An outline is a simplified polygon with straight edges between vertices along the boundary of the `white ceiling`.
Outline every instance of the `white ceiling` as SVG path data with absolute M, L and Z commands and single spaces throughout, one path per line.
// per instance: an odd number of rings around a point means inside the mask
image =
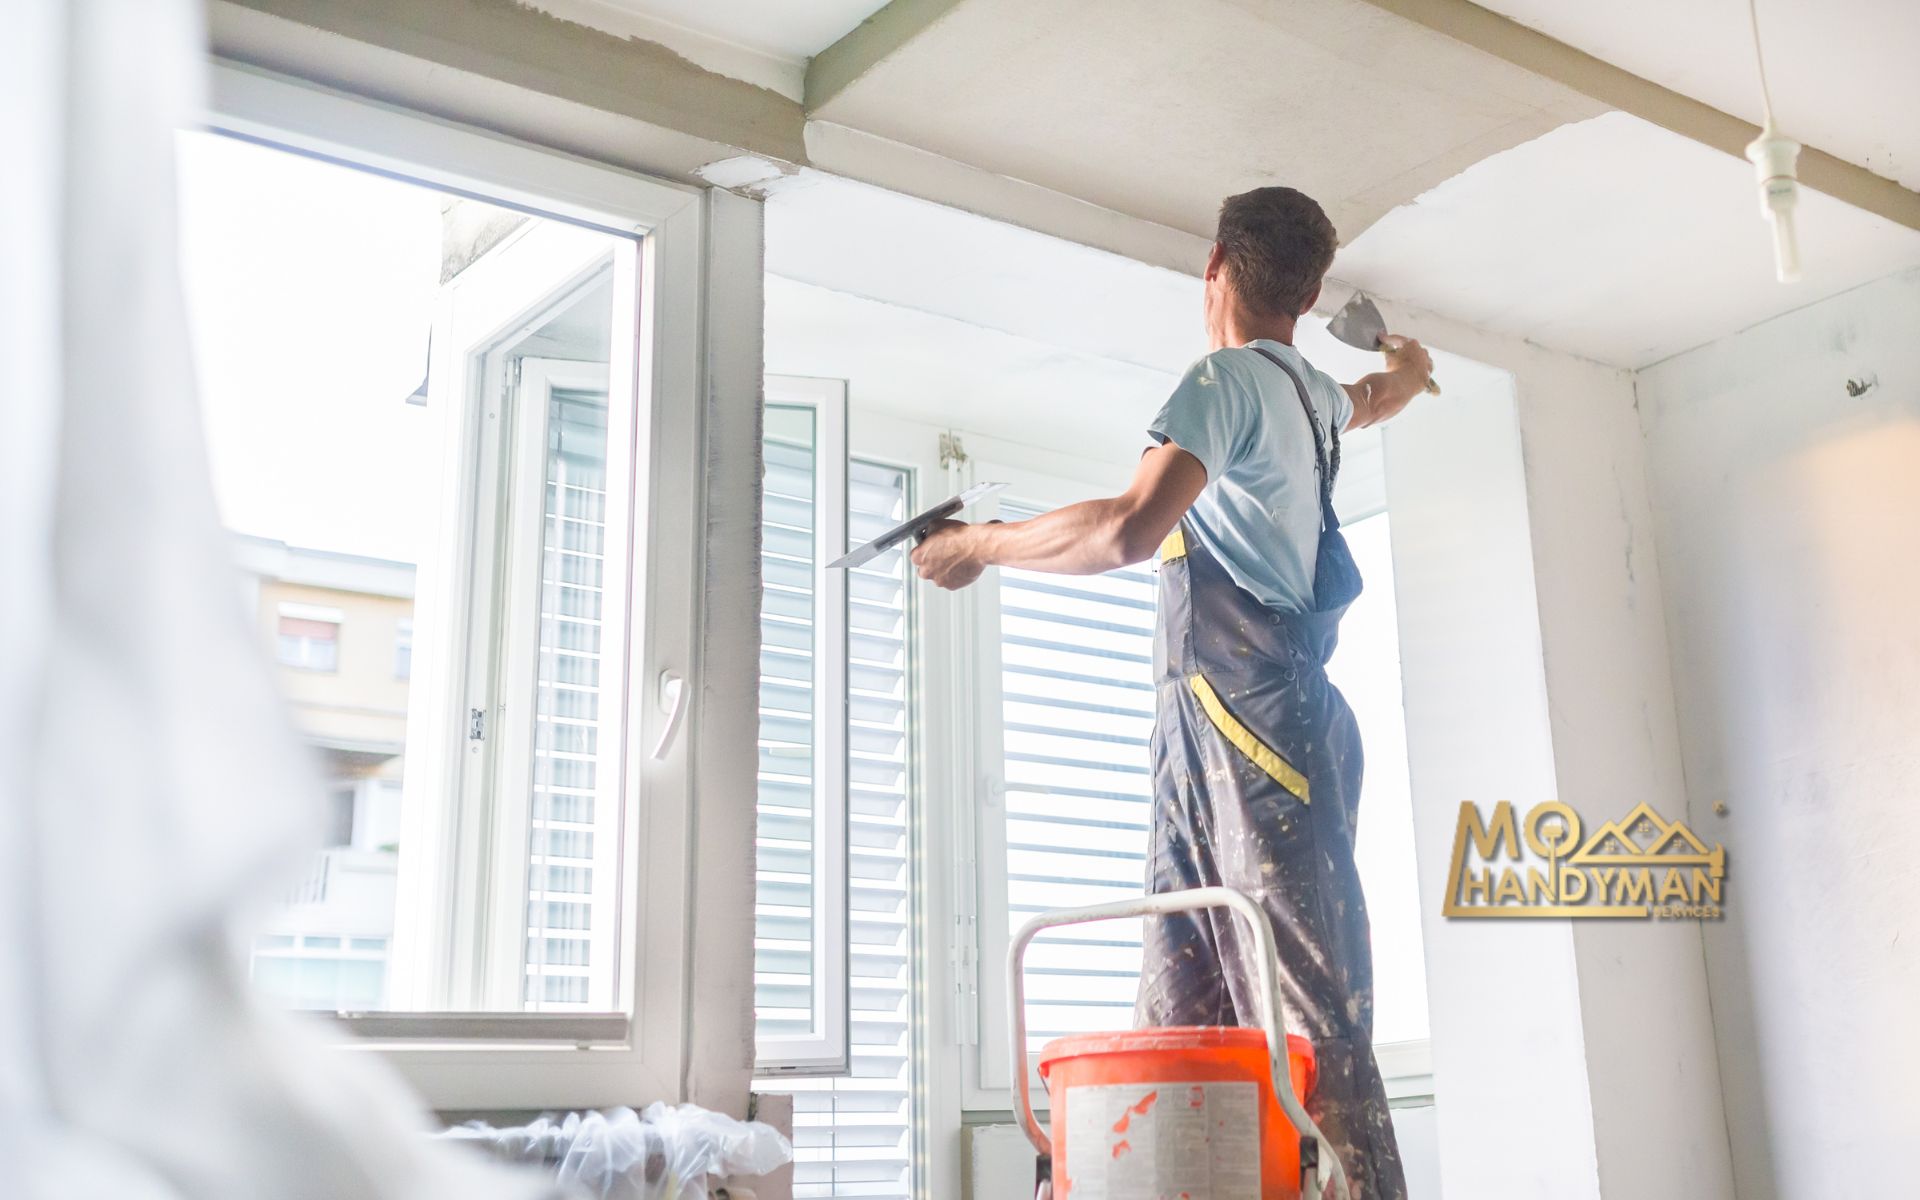
M 811 117 L 1187 233 L 1209 236 L 1221 196 L 1276 181 L 1301 187 L 1326 205 L 1346 240 L 1335 276 L 1464 322 L 1619 366 L 1638 367 L 1920 261 L 1920 234 L 1809 192 L 1799 214 L 1805 280 L 1777 285 L 1747 164 L 1598 105 L 1564 87 L 1359 0 L 1048 0 L 962 0 L 818 105 Z M 775 273 L 861 296 L 894 287 L 886 302 L 1004 329 L 1116 362 L 1177 371 L 1198 343 L 1179 301 L 1115 312 L 1103 296 L 1184 296 L 1187 280 L 1130 275 L 1138 264 L 1017 230 L 1011 242 L 1050 265 L 994 279 L 1000 235 L 946 222 L 938 205 L 897 207 L 873 189 L 821 190 L 807 176 L 768 213 Z M 1914 187 L 1920 180 L 1920 0 L 1758 0 L 1779 122 L 1789 134 Z M 1760 117 L 1745 0 L 1486 1 L 1484 6 L 1671 89 L 1748 120 Z M 801 97 L 806 62 L 883 5 L 874 0 L 522 0 L 632 36 L 653 37 L 704 66 Z M 847 232 L 848 244 L 777 239 L 781 221 Z
M 767 280 L 766 360 L 769 373 L 845 379 L 855 407 L 940 428 L 961 428 L 1037 448 L 1065 451 L 1124 473 L 1145 446 L 1145 429 L 1176 377 L 957 320 L 775 277 Z
M 781 183 L 766 206 L 766 268 L 771 274 L 1020 336 L 1168 375 L 1177 374 L 1205 350 L 1198 262 L 1192 275 L 1165 270 L 950 208 L 813 171 Z
M 1385 212 L 1481 158 L 1603 108 L 1572 90 L 1358 0 L 1291 0 L 1284 5 L 1223 0 L 1048 0 L 966 0 L 813 108 L 811 115 L 1187 232 L 1211 236 L 1220 197 L 1255 186 L 1285 182 L 1317 197 L 1349 240 Z
M 1639 367 L 1920 262 L 1920 233 L 1803 188 L 1797 219 L 1804 278 L 1791 286 L 1774 281 L 1769 229 L 1761 218 L 1751 169 L 1746 164 L 1621 112 L 1566 126 L 1477 164 L 1384 218 L 1339 254 L 1333 273 L 1340 279 L 1476 326 L 1618 366 Z
M 521 5 L 619 36 L 639 38 L 661 44 L 704 69 L 773 90 L 798 103 L 802 99 L 807 60 L 848 33 L 870 14 L 885 6 L 886 0 L 515 0 Z
M 954 326 L 1006 334 L 1060 353 L 1097 359 L 1143 371 L 1166 386 L 1208 348 L 1203 324 L 1201 279 L 1169 271 L 955 209 L 815 172 L 804 172 L 774 192 L 766 204 L 765 264 L 768 275 L 952 322 Z M 1381 366 L 1381 356 L 1349 348 L 1325 333 L 1326 320 L 1310 314 L 1301 320 L 1296 342 L 1308 359 L 1338 378 L 1352 380 Z
M 1183 370 L 1205 350 L 1199 280 L 953 209 L 815 173 L 806 173 L 771 196 L 767 204 L 766 354 L 769 371 L 847 379 L 857 407 L 939 427 L 960 427 L 1011 442 L 1064 451 L 1126 475 L 1144 444 L 1144 427 Z M 1326 333 L 1324 320 L 1310 315 L 1301 322 L 1296 342 L 1309 360 L 1338 379 L 1351 380 L 1380 367 L 1382 357 L 1343 346 Z M 1348 439 L 1339 503 L 1365 511 L 1378 504 L 1378 432 L 1362 431 Z M 1456 394 L 1493 383 L 1494 371 L 1440 351 L 1436 369 Z
M 739 46 L 802 62 L 843 37 L 869 15 L 886 5 L 886 0 L 596 0 L 607 8 L 635 13 L 735 43 Z
M 1758 0 L 1759 27 L 1778 124 L 1789 136 L 1920 190 L 1920 2 L 1903 0 Z M 1609 0 L 1576 4 L 1563 0 L 1475 0 L 1480 5 L 1639 76 L 1758 125 L 1762 112 L 1747 0 Z

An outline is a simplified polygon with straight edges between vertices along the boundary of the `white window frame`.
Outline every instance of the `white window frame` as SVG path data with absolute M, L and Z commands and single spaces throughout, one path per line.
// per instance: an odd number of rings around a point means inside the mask
M 433 1105 L 443 1108 L 575 1106 L 681 1099 L 688 1069 L 690 737 L 667 742 L 659 759 L 647 753 L 670 727 L 668 713 L 652 702 L 656 681 L 672 674 L 695 692 L 702 551 L 703 273 L 705 206 L 697 191 L 229 64 L 215 64 L 208 128 L 639 238 L 631 286 L 615 300 L 636 314 L 633 340 L 615 339 L 610 375 L 648 398 L 647 418 L 633 432 L 631 558 L 646 588 L 630 598 L 622 789 L 620 921 L 622 1007 L 607 1014 L 400 1012 L 347 1017 L 355 1051 L 382 1054 Z M 408 791 L 420 784 L 422 827 L 409 826 L 401 848 L 421 856 L 420 869 L 402 879 L 413 903 L 444 909 L 456 892 L 462 836 L 451 785 L 461 746 L 452 740 L 420 763 Z M 425 675 L 453 675 L 454 648 L 431 630 L 415 643 L 413 708 L 448 689 Z M 436 393 L 428 403 L 450 413 L 469 390 L 464 368 L 433 371 Z M 436 367 L 463 362 L 455 348 L 435 345 Z M 403 931 L 397 929 L 392 962 L 404 961 Z
M 768 375 L 765 384 L 765 404 L 808 409 L 814 414 L 814 544 L 813 741 L 814 817 L 812 833 L 812 1028 L 807 1034 L 786 1036 L 756 1034 L 755 1075 L 765 1077 L 844 1074 L 850 1067 L 848 819 L 848 572 L 826 567 L 847 549 L 849 459 L 846 385 L 844 380 Z
M 519 357 L 516 412 L 500 414 L 513 442 L 504 509 L 507 527 L 505 578 L 521 584 L 503 597 L 500 631 L 503 675 L 491 697 L 469 685 L 468 710 L 492 704 L 504 729 L 515 712 L 533 714 L 536 705 L 538 632 L 541 620 L 541 568 L 546 549 L 546 488 L 550 401 L 554 390 L 595 391 L 613 397 L 608 364 Z M 526 907 L 556 897 L 505 886 L 460 901 L 460 912 L 475 913 L 486 903 L 492 908 L 480 928 L 465 929 L 455 913 L 456 944 L 488 946 L 478 1006 L 503 1011 L 519 1003 L 525 983 Z M 534 754 L 531 738 L 492 738 L 494 803 L 492 879 L 510 880 L 527 871 Z M 597 809 L 620 812 L 622 705 L 604 702 L 598 715 Z M 631 484 L 632 408 L 609 402 L 606 474 L 610 499 L 626 492 Z M 609 569 L 602 578 L 602 660 L 624 661 L 627 578 Z M 596 829 L 593 856 L 592 910 L 597 914 L 615 914 L 620 873 L 619 839 Z M 617 926 L 597 919 L 589 931 L 590 957 L 596 963 L 617 962 Z M 608 502 L 604 543 L 609 548 L 629 545 L 628 506 Z M 589 976 L 588 1007 L 597 1013 L 613 1010 L 615 980 L 598 973 Z M 616 295 L 631 295 L 632 255 L 618 255 L 612 265 Z M 471 803 L 480 803 L 478 771 L 464 783 Z M 584 283 L 590 287 L 604 272 L 596 272 Z

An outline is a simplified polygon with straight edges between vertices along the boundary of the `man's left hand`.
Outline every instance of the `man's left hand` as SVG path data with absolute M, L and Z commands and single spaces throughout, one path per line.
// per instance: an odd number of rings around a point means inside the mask
M 981 576 L 987 564 L 976 555 L 975 526 L 957 520 L 942 520 L 932 527 L 912 552 L 911 559 L 920 577 L 944 589 L 957 590 L 973 583 Z

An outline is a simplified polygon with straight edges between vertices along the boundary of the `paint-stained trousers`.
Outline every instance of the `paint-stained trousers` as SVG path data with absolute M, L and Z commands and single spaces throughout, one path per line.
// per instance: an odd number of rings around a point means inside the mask
M 1213 558 L 1181 529 L 1162 551 L 1159 630 L 1156 640 L 1157 721 L 1152 744 L 1155 789 L 1148 883 L 1154 893 L 1221 884 L 1246 893 L 1266 911 L 1276 935 L 1289 1030 L 1313 1042 L 1318 1082 L 1306 1108 L 1342 1156 L 1355 1200 L 1401 1200 L 1407 1192 L 1384 1089 L 1372 1051 L 1372 979 L 1369 925 L 1353 851 L 1362 769 L 1361 745 L 1352 712 L 1323 669 L 1340 615 L 1360 587 L 1350 561 L 1319 567 L 1333 595 L 1321 612 L 1299 616 L 1273 611 L 1237 586 Z M 1224 909 L 1149 919 L 1136 1021 L 1140 1026 L 1259 1025 L 1262 999 L 1234 917 Z

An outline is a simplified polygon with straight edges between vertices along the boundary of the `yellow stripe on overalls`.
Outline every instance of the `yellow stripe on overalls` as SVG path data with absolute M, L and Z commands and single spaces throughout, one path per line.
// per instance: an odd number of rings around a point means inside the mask
M 1163 542 L 1159 551 L 1159 561 L 1166 562 L 1185 557 L 1187 552 L 1183 529 L 1177 524 Z
M 1212 722 L 1227 740 L 1263 771 L 1303 803 L 1310 803 L 1308 781 L 1281 756 L 1258 739 L 1252 732 L 1229 713 L 1208 681 L 1201 674 L 1190 675 L 1189 686 Z

